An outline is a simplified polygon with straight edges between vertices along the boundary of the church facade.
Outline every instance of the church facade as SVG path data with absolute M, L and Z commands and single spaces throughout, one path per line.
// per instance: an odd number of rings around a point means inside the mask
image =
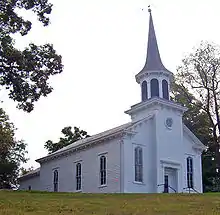
M 143 68 L 135 77 L 137 82 L 140 86 L 141 92 L 141 102 L 132 106 L 125 113 L 131 116 L 131 121 L 125 124 L 101 133 L 76 142 L 53 153 L 41 158 L 37 160 L 41 167 L 19 178 L 20 185 L 19 190 L 35 190 L 61 192 L 110 193 L 160 193 L 165 192 L 170 193 L 179 192 L 203 192 L 201 155 L 205 147 L 199 140 L 183 123 L 182 119 L 183 113 L 188 109 L 170 100 L 170 84 L 174 75 L 166 69 L 161 60 L 158 47 L 151 12 L 149 8 L 149 23 L 148 42 L 146 62 Z

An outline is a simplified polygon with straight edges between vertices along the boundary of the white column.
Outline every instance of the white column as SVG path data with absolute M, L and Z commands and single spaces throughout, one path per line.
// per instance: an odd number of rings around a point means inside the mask
M 151 98 L 151 91 L 150 80 L 147 80 L 147 87 L 148 99 Z
M 168 84 L 168 97 L 170 101 L 170 82 L 171 81 L 167 80 Z
M 162 85 L 162 79 L 160 78 L 158 78 L 159 86 L 159 97 L 162 98 L 163 98 Z

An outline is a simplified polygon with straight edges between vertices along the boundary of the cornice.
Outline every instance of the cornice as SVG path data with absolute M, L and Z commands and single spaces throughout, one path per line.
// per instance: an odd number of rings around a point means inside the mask
M 166 71 L 162 70 L 160 71 L 156 71 L 150 70 L 152 71 L 143 71 L 139 73 L 135 76 L 136 82 L 139 84 L 141 80 L 145 79 L 153 74 L 158 76 L 161 77 L 159 76 L 164 76 L 170 78 L 172 81 L 173 77 L 173 73 Z
M 131 106 L 131 109 L 125 111 L 125 113 L 130 115 L 142 110 L 147 109 L 148 109 L 153 106 L 158 105 L 162 107 L 162 108 L 164 107 L 172 109 L 181 113 L 182 114 L 188 109 L 177 103 L 167 100 L 157 97 L 153 97 L 155 98 L 151 98 L 144 102 L 141 102 L 135 105 Z
M 79 151 L 84 150 L 90 147 L 95 146 L 95 145 L 105 143 L 103 142 L 107 141 L 120 137 L 122 137 L 123 133 L 123 130 L 116 132 L 109 135 L 107 135 L 103 137 L 98 138 L 87 142 L 84 142 L 80 144 L 67 149 L 60 152 L 55 153 L 47 155 L 47 156 L 41 158 L 36 160 L 36 162 L 41 163 L 39 164 L 52 160 L 57 159 L 62 157 L 67 156 L 75 152 Z
M 123 133 L 126 135 L 123 135 L 123 138 L 127 138 L 125 137 L 128 136 L 130 138 L 134 137 L 138 132 L 134 130 L 139 126 L 141 127 L 143 123 L 145 123 L 150 119 L 154 117 L 154 114 L 149 114 L 148 116 L 142 119 L 135 122 L 127 128 L 125 129 Z
M 32 173 L 28 173 L 18 178 L 18 181 L 20 181 L 32 178 L 38 176 L 40 176 L 40 169 L 36 172 Z
M 132 131 L 130 128 L 129 130 L 125 130 L 124 133 L 126 135 L 131 136 L 129 137 L 134 137 L 137 133 L 138 132 Z
M 200 147 L 202 146 L 193 145 L 192 149 L 193 148 L 199 156 L 200 155 L 201 155 L 204 150 L 204 149 Z
M 192 146 L 195 150 L 199 152 L 201 151 L 201 152 L 208 148 L 195 136 L 185 124 L 183 124 L 183 129 L 188 136 L 193 142 L 193 146 Z

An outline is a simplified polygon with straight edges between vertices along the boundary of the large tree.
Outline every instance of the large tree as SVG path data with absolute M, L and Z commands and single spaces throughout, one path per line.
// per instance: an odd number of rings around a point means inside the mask
M 48 151 L 50 153 L 52 153 L 58 150 L 75 142 L 82 139 L 89 137 L 89 136 L 86 131 L 79 129 L 81 128 L 75 127 L 74 126 L 74 131 L 70 130 L 73 128 L 70 126 L 66 127 L 64 127 L 61 132 L 64 136 L 65 137 L 60 137 L 60 140 L 58 142 L 54 142 L 50 140 L 47 141 L 44 146 Z
M 194 96 L 198 102 L 195 104 L 199 111 L 206 114 L 209 120 L 210 124 L 210 129 L 212 133 L 212 140 L 209 145 L 209 150 L 213 153 L 215 161 L 216 175 L 216 180 L 219 181 L 220 165 L 219 140 L 220 132 L 220 49 L 217 45 L 206 42 L 201 42 L 201 44 L 190 54 L 183 59 L 182 64 L 178 69 L 176 77 L 176 82 L 184 88 L 189 90 Z
M 13 124 L 9 120 L 9 118 L 3 110 L 4 109 L 0 108 L 0 160 L 0 189 L 9 188 L 10 188 L 14 185 L 16 185 L 17 179 L 19 172 L 19 168 L 21 164 L 27 161 L 26 157 L 26 144 L 21 140 L 16 140 L 15 135 L 15 128 Z
M 178 84 L 173 82 L 171 87 L 172 91 L 172 95 L 171 99 L 179 103 L 188 108 L 188 110 L 184 113 L 183 117 L 183 121 L 186 126 L 200 139 L 200 141 L 208 147 L 206 151 L 204 151 L 202 155 L 203 173 L 203 185 L 204 191 L 209 191 L 213 190 L 214 180 L 216 175 L 215 168 L 215 162 L 213 159 L 215 156 L 215 151 L 208 146 L 213 146 L 213 140 L 212 125 L 209 118 L 208 114 L 202 109 L 202 104 L 196 99 L 194 95 L 190 93 L 188 89 L 185 88 L 182 84 Z
M 212 126 L 208 114 L 202 109 L 202 105 L 200 101 L 196 99 L 194 95 L 186 88 L 181 84 L 181 85 L 174 82 L 173 81 L 171 89 L 172 91 L 172 95 L 171 99 L 180 104 L 181 104 L 189 109 L 184 113 L 183 117 L 183 121 L 186 126 L 194 133 L 195 133 L 198 138 L 207 146 L 208 146 L 212 145 L 213 139 L 213 135 L 211 130 Z
M 15 33 L 25 36 L 31 29 L 32 25 L 31 21 L 24 19 L 20 14 L 21 9 L 31 11 L 38 17 L 39 22 L 46 26 L 50 23 L 49 17 L 47 15 L 51 13 L 52 5 L 46 0 L 1 0 L 0 3 L 0 90 L 7 90 L 9 97 L 18 103 L 17 107 L 28 112 L 32 111 L 34 107 L 34 103 L 42 96 L 46 96 L 52 91 L 52 87 L 48 84 L 48 80 L 51 76 L 62 72 L 63 68 L 60 55 L 58 55 L 51 44 L 46 44 L 38 46 L 32 43 L 28 47 L 23 50 L 19 50 L 14 47 L 15 42 L 12 37 Z
M 7 91 L 9 98 L 17 102 L 17 107 L 31 113 L 34 107 L 34 103 L 40 99 L 40 97 L 45 96 L 52 92 L 52 88 L 48 82 L 49 78 L 54 75 L 62 72 L 63 68 L 60 55 L 58 55 L 54 49 L 52 44 L 45 44 L 37 46 L 33 43 L 29 44 L 24 50 L 20 50 L 15 47 L 15 41 L 13 38 L 13 34 L 24 36 L 31 30 L 32 24 L 30 20 L 26 20 L 20 15 L 25 11 L 32 11 L 37 17 L 39 22 L 40 22 L 45 26 L 49 25 L 50 21 L 48 16 L 52 10 L 52 5 L 46 0 L 1 0 L 0 3 L 0 91 L 3 90 Z M 18 175 L 20 165 L 22 162 L 26 162 L 25 153 L 26 155 L 26 144 L 22 141 L 17 141 L 15 138 L 15 129 L 13 124 L 9 122 L 8 117 L 0 107 L 0 188 L 7 188 L 16 183 L 16 179 Z

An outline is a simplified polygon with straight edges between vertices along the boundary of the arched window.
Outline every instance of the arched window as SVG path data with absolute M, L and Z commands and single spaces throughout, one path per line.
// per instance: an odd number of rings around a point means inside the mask
M 106 158 L 103 154 L 100 158 L 100 185 L 106 185 Z
M 146 101 L 148 97 L 147 92 L 148 94 L 147 89 L 147 82 L 145 81 L 143 81 L 141 86 L 142 94 L 142 101 Z
M 187 157 L 187 187 L 189 188 L 193 188 L 193 158 L 191 157 Z
M 151 97 L 159 97 L 159 85 L 158 80 L 154 78 L 154 79 L 151 80 Z
M 81 182 L 82 180 L 81 181 L 82 177 L 81 164 L 82 163 L 77 163 L 76 166 L 76 190 L 81 190 L 82 184 Z
M 163 79 L 162 84 L 163 98 L 169 100 L 168 84 L 168 83 L 165 79 L 164 81 Z
M 58 170 L 54 170 L 53 177 L 54 191 L 54 192 L 58 192 Z
M 143 152 L 141 147 L 136 147 L 135 150 L 135 181 L 138 182 L 143 182 Z

